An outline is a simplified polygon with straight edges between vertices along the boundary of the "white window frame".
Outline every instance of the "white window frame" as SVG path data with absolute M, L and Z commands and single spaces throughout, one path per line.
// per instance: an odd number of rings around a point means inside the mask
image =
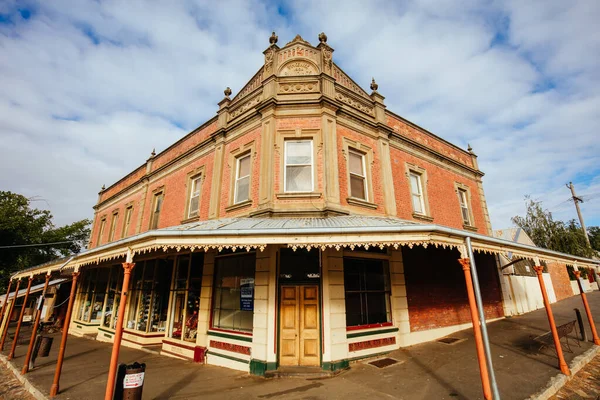
M 473 226 L 472 220 L 470 204 L 469 198 L 469 194 L 467 189 L 458 186 L 457 191 L 458 197 L 461 214 L 461 218 L 464 225 L 469 226 Z M 467 215 L 469 220 L 465 220 L 463 210 L 466 210 Z
M 284 162 L 283 173 L 284 177 L 283 188 L 285 193 L 305 193 L 308 191 L 293 191 L 287 190 L 287 166 L 305 166 L 310 165 L 311 169 L 311 186 L 309 192 L 314 192 L 314 146 L 312 138 L 307 138 L 305 139 L 298 139 L 286 140 L 284 143 Z M 310 142 L 310 155 L 311 159 L 310 164 L 288 164 L 287 162 L 288 144 L 291 143 L 305 142 L 306 141 Z
M 201 193 L 202 175 L 200 174 L 194 176 L 190 178 L 190 184 L 188 205 L 188 209 L 187 218 L 194 218 L 199 215 L 200 207 L 200 199 Z M 192 204 L 192 200 L 197 197 L 198 199 L 198 207 L 196 211 L 195 215 L 192 215 L 192 210 L 191 206 Z
M 409 186 L 411 194 L 411 205 L 413 208 L 413 212 L 419 214 L 423 215 L 427 215 L 427 210 L 425 206 L 424 192 L 423 187 L 423 175 L 420 173 L 410 169 L 409 174 Z M 415 195 L 419 196 L 421 208 L 421 211 L 414 210 L 413 198 Z M 413 191 L 411 179 L 413 176 L 417 178 L 418 187 L 419 193 L 414 193 Z
M 250 200 L 251 179 L 250 179 L 252 168 L 251 152 L 236 157 L 236 165 L 234 185 L 234 189 L 233 204 L 239 204 Z M 245 178 L 248 177 L 248 198 L 238 201 L 237 202 L 238 186 L 238 181 Z M 250 158 L 250 166 L 248 174 L 249 175 L 239 176 L 240 168 L 241 161 L 246 158 Z
M 369 201 L 369 194 L 367 178 L 366 163 L 366 155 L 358 151 L 349 148 L 348 168 L 349 178 L 353 176 L 359 177 L 363 179 L 364 194 L 365 194 L 364 198 L 361 198 L 353 196 L 352 193 L 351 179 L 349 179 L 349 191 L 350 197 L 366 201 Z M 350 158 L 352 154 L 362 157 L 361 158 L 363 176 L 350 172 Z

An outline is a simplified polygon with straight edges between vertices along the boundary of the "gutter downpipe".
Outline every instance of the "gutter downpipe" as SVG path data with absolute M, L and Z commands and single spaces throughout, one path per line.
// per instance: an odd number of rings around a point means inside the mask
M 488 371 L 494 400 L 500 400 L 501 398 L 499 393 L 494 371 L 486 323 L 478 277 L 474 256 L 471 244 L 471 239 L 468 235 L 466 238 L 466 245 L 470 261 L 472 278 L 474 288 L 475 296 L 481 327 L 482 339 L 483 339 L 486 362 Z

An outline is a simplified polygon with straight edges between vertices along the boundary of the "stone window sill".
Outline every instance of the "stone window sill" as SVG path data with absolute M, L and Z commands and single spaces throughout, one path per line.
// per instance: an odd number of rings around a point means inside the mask
M 180 224 L 185 224 L 193 222 L 198 222 L 200 219 L 199 215 L 185 219 L 180 222 Z
M 477 232 L 478 228 L 474 226 L 470 225 L 463 224 L 463 229 L 466 230 L 474 232 Z
M 353 197 L 348 197 L 346 200 L 348 204 L 352 205 L 359 206 L 371 209 L 376 209 L 378 208 L 377 204 L 369 202 L 365 200 Z
M 248 200 L 235 204 L 231 205 L 225 208 L 225 212 L 229 212 L 244 208 L 249 206 L 252 205 L 252 200 Z
M 296 199 L 317 198 L 321 198 L 322 193 L 318 192 L 285 192 L 283 193 L 277 193 L 276 195 L 277 199 Z
M 433 217 L 424 214 L 413 212 L 412 217 L 413 215 L 413 218 L 419 219 L 424 221 L 431 222 L 433 221 Z

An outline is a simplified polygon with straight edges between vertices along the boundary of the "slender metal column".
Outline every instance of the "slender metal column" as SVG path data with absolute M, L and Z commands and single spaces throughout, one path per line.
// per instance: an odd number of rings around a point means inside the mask
M 115 383 L 117 368 L 119 354 L 123 330 L 124 310 L 126 304 L 131 273 L 136 264 L 132 262 L 123 263 L 124 274 L 119 305 L 118 315 L 110 363 L 105 396 L 105 400 L 112 400 Z
M 59 352 L 57 360 L 56 368 L 53 383 L 50 390 L 50 397 L 54 397 L 58 394 L 59 388 L 59 384 L 67 341 L 69 327 L 71 319 L 72 310 L 75 297 L 78 278 L 80 273 L 75 271 L 72 275 L 72 281 L 70 294 L 67 311 L 64 322 L 63 330 Z
M 29 370 L 29 365 L 32 355 L 36 336 L 41 316 L 42 307 L 45 301 L 45 296 L 49 283 L 50 278 L 51 274 L 47 274 L 42 294 L 42 302 L 40 305 L 40 309 L 36 309 L 36 315 L 33 327 L 28 349 L 24 363 L 22 371 L 21 370 L 22 375 L 26 374 Z
M 493 394 L 495 400 L 500 400 L 500 396 L 495 376 L 493 365 L 488 333 L 483 304 L 476 265 L 472 248 L 470 237 L 466 237 L 466 241 L 467 249 L 469 257 L 475 297 L 476 302 L 481 325 L 481 330 L 485 353 L 487 366 L 489 374 L 490 382 Z
M 470 260 L 467 258 L 458 259 L 464 271 L 471 316 L 473 325 L 474 335 L 481 378 L 484 397 L 487 400 L 492 400 L 492 395 L 487 366 L 485 358 L 485 352 L 480 329 L 480 323 L 475 300 L 475 296 L 473 290 L 473 283 L 470 268 Z
M 14 356 L 15 351 L 21 326 L 29 295 L 33 279 L 32 275 L 28 280 L 28 284 L 21 309 L 19 318 L 13 340 L 12 346 L 7 358 L 10 360 L 15 357 Z
M 14 306 L 17 300 L 18 292 L 21 280 L 19 279 L 18 278 L 16 289 L 14 293 L 14 298 L 9 308 L 8 309 L 8 317 L 6 321 L 6 325 L 5 325 L 0 344 L 0 351 L 4 351 L 4 345 L 5 341 L 9 328 L 10 322 L 10 318 L 12 314 Z
M 12 278 L 11 280 L 10 278 L 9 283 L 5 297 L 5 299 L 3 303 L 2 308 L 0 312 L 0 324 L 3 318 L 4 314 L 4 313 L 7 303 L 11 287 L 12 283 Z
M 580 291 L 580 293 L 584 306 L 590 325 L 591 330 L 594 344 L 596 345 L 600 345 L 600 339 L 598 336 L 589 305 L 587 299 L 586 294 L 584 293 L 582 285 L 580 279 L 581 272 L 578 270 L 573 272 L 577 279 L 578 284 Z
M 557 354 L 559 361 L 559 367 L 562 373 L 566 375 L 570 375 L 570 371 L 568 366 L 564 358 L 561 345 L 551 307 L 546 290 L 545 283 L 542 275 L 543 267 L 539 265 L 539 261 L 536 260 L 536 265 L 533 267 L 537 274 L 543 298 L 544 303 L 546 310 L 549 323 L 554 341 L 555 346 Z

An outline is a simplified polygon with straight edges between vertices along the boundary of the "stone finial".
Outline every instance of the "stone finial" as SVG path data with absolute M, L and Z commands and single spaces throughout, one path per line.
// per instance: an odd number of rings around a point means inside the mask
M 467 149 L 469 153 L 473 153 L 473 150 L 470 144 L 468 144 L 468 148 Z
M 155 157 L 156 155 L 155 149 L 154 147 L 151 153 L 151 158 Z
M 225 97 L 228 98 L 229 98 L 229 97 L 232 93 L 231 89 L 229 87 L 225 87 L 227 88 L 224 91 Z
M 101 191 L 104 191 L 106 188 L 104 183 L 101 188 Z
M 323 32 L 321 32 L 318 36 L 319 42 L 322 43 L 326 43 L 327 41 L 327 35 Z
M 269 41 L 271 45 L 275 45 L 276 44 L 278 40 L 278 36 L 276 35 L 274 31 L 273 30 L 271 37 L 270 35 Z
M 378 87 L 378 85 L 373 77 L 372 80 L 370 87 L 372 89 L 370 90 L 377 91 Z

